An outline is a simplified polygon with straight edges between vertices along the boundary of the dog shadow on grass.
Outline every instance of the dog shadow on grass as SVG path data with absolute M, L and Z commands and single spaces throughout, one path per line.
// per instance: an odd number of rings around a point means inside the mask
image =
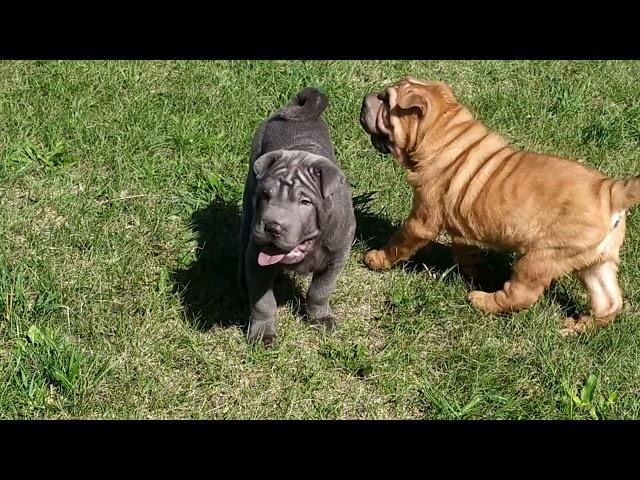
M 511 261 L 508 253 L 503 252 L 483 251 L 483 260 L 480 266 L 480 274 L 478 278 L 471 279 L 463 275 L 457 267 L 451 246 L 438 242 L 434 242 L 421 250 L 408 261 L 401 262 L 396 268 L 401 268 L 409 272 L 418 273 L 427 271 L 432 275 L 439 277 L 445 275 L 450 278 L 462 279 L 468 287 L 491 292 L 501 289 L 505 281 L 509 279 L 511 272 Z M 372 212 L 370 203 L 375 196 L 375 192 L 371 192 L 354 197 L 354 208 L 357 222 L 356 239 L 364 245 L 367 251 L 383 247 L 400 226 L 391 222 L 384 214 Z
M 501 289 L 506 281 L 510 279 L 515 255 L 506 252 L 483 250 L 482 255 L 483 259 L 479 267 L 479 274 L 477 278 L 471 279 L 461 273 L 456 263 L 451 246 L 436 242 L 420 250 L 410 261 L 401 262 L 396 268 L 402 268 L 406 271 L 416 273 L 422 273 L 426 271 L 437 277 L 444 275 L 451 279 L 457 278 L 465 282 L 469 289 L 477 289 L 488 292 L 494 292 Z M 357 222 L 356 239 L 364 245 L 367 250 L 382 248 L 400 226 L 391 222 L 382 213 L 374 213 L 371 208 L 371 202 L 375 196 L 375 192 L 370 192 L 354 197 L 354 208 Z M 576 318 L 580 316 L 582 310 L 575 298 L 560 284 L 553 282 L 546 294 L 550 296 L 556 304 L 562 308 L 567 316 Z
M 215 198 L 206 208 L 196 210 L 191 217 L 191 227 L 197 238 L 197 252 L 195 261 L 187 267 L 175 270 L 172 274 L 174 289 L 180 296 L 188 320 L 195 330 L 207 331 L 216 326 L 245 329 L 248 317 L 248 297 L 237 281 L 237 272 L 241 213 L 236 203 Z M 508 253 L 486 251 L 480 269 L 481 275 L 472 281 L 459 272 L 450 246 L 436 242 L 417 253 L 412 259 L 396 267 L 415 273 L 423 273 L 428 270 L 432 275 L 440 276 L 445 275 L 462 279 L 469 287 L 491 292 L 500 289 L 511 273 L 512 258 Z M 372 213 L 370 205 L 374 192 L 354 197 L 354 208 L 357 222 L 356 237 L 368 250 L 383 247 L 399 226 L 381 214 Z M 297 317 L 303 317 L 304 292 L 291 276 L 284 274 L 277 277 L 274 284 L 274 291 L 278 305 L 288 305 Z M 558 304 L 571 316 L 577 313 L 576 302 L 553 284 L 550 292 Z
M 214 199 L 207 207 L 195 211 L 191 217 L 191 227 L 197 238 L 197 252 L 195 261 L 185 268 L 174 271 L 172 275 L 174 289 L 180 296 L 188 320 L 195 330 L 207 331 L 216 326 L 245 329 L 249 316 L 248 297 L 237 281 L 237 270 L 239 254 L 239 233 L 242 213 L 235 202 Z M 278 305 L 289 304 L 294 313 L 298 314 L 304 296 L 299 287 L 287 274 L 277 276 L 274 286 L 274 291 Z

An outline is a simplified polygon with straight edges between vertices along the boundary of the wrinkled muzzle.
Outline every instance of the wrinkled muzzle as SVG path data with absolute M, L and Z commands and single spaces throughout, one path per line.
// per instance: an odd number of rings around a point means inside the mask
M 384 102 L 379 98 L 378 94 L 372 93 L 364 97 L 361 109 L 360 118 L 360 123 L 365 132 L 370 135 L 372 144 L 377 151 L 387 154 L 390 153 L 389 142 L 388 136 L 385 133 L 381 132 L 377 125 L 378 118 L 381 112 L 380 111 L 384 106 Z
M 266 266 L 278 263 L 290 264 L 299 262 L 305 257 L 319 233 L 316 222 L 315 208 L 301 208 L 293 204 L 273 205 L 262 205 L 253 227 L 253 238 L 259 249 L 258 263 L 262 266 Z

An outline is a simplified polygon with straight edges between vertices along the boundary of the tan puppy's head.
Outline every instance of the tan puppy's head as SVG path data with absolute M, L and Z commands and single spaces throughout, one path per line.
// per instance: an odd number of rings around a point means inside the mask
M 410 167 L 409 156 L 420 145 L 429 126 L 444 112 L 457 104 L 454 95 L 448 86 L 441 82 L 428 82 L 408 77 L 386 88 L 383 92 L 369 94 L 364 97 L 360 117 L 360 122 L 364 130 L 370 135 L 373 146 L 382 153 L 392 154 L 400 165 Z

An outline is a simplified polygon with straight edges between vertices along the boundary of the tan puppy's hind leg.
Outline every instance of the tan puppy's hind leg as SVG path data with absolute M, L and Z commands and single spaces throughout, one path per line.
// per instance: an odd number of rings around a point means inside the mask
M 549 261 L 554 252 L 549 250 L 530 251 L 516 262 L 511 280 L 505 283 L 503 289 L 493 293 L 478 291 L 470 291 L 468 298 L 476 309 L 491 313 L 512 312 L 526 308 L 534 304 L 542 295 L 545 289 L 549 287 L 552 280 L 567 272 L 561 270 L 562 262 L 555 258 Z
M 600 328 L 612 321 L 622 308 L 623 304 L 621 293 L 617 279 L 617 264 L 612 261 L 607 261 L 577 272 L 588 292 L 590 298 L 592 311 L 590 316 L 583 316 L 578 319 L 568 318 L 565 322 L 564 328 L 559 332 L 563 335 L 570 335 L 579 333 L 591 328 Z
M 626 227 L 625 211 L 620 211 L 612 215 L 611 224 L 612 230 L 597 247 L 597 253 L 603 257 L 599 262 L 576 273 L 586 288 L 591 302 L 591 315 L 583 316 L 578 319 L 569 318 L 565 320 L 564 328 L 560 332 L 563 336 L 576 334 L 592 328 L 600 328 L 611 322 L 624 306 L 617 278 L 617 274 L 619 259 L 619 253 L 623 243 Z

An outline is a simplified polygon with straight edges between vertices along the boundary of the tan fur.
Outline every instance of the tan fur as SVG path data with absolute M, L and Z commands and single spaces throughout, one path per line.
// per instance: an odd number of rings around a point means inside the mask
M 474 267 L 477 247 L 511 250 L 520 253 L 511 278 L 499 292 L 470 291 L 469 299 L 476 308 L 488 312 L 508 312 L 528 307 L 537 301 L 553 280 L 572 271 L 584 282 L 591 299 L 592 316 L 566 322 L 564 333 L 579 332 L 590 326 L 601 326 L 612 320 L 623 306 L 616 276 L 619 254 L 625 234 L 624 210 L 640 202 L 640 177 L 624 181 L 609 179 L 599 172 L 573 160 L 511 148 L 500 135 L 491 132 L 456 100 L 448 86 L 443 83 L 405 79 L 389 87 L 375 118 L 375 133 L 386 137 L 390 151 L 398 163 L 408 169 L 407 178 L 414 190 L 413 208 L 410 215 L 384 248 L 368 252 L 364 260 L 371 269 L 387 268 L 399 261 L 407 259 L 445 230 L 451 235 L 456 255 L 463 267 Z

